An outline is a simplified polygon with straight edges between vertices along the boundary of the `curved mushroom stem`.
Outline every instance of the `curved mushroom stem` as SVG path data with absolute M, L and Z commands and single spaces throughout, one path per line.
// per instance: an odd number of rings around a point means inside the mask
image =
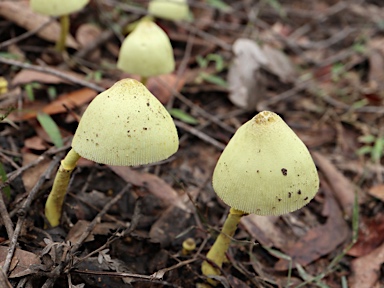
M 221 232 L 217 238 L 215 242 L 207 254 L 206 258 L 215 263 L 217 267 L 221 268 L 223 263 L 225 259 L 225 254 L 229 247 L 232 238 L 236 230 L 242 216 L 247 214 L 242 211 L 231 208 L 227 218 L 225 222 Z M 205 260 L 202 264 L 202 273 L 207 276 L 210 275 L 220 275 L 220 270 L 214 267 Z M 219 283 L 209 278 L 208 282 L 213 285 L 217 285 Z
M 53 228 L 59 225 L 62 211 L 62 208 L 70 178 L 72 172 L 76 166 L 78 159 L 79 161 L 80 156 L 77 152 L 71 149 L 66 156 L 62 161 L 55 178 L 52 189 L 48 197 L 45 208 L 45 215 L 48 221 Z
M 63 52 L 65 50 L 66 44 L 66 39 L 69 32 L 70 24 L 70 22 L 69 15 L 64 15 L 60 17 L 60 21 L 61 29 L 60 35 L 58 41 L 57 40 L 56 45 L 55 49 L 59 52 Z

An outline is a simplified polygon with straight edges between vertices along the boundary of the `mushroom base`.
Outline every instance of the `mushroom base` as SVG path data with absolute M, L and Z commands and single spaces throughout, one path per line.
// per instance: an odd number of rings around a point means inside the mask
M 207 276 L 212 275 L 221 275 L 220 271 L 223 263 L 226 257 L 225 253 L 228 249 L 232 238 L 236 230 L 242 216 L 247 214 L 242 211 L 232 208 L 231 208 L 227 218 L 224 224 L 221 232 L 217 238 L 215 242 L 209 251 L 206 257 L 209 261 L 204 261 L 202 264 L 202 273 Z M 218 283 L 212 279 L 208 279 L 208 282 L 212 285 L 217 285 Z

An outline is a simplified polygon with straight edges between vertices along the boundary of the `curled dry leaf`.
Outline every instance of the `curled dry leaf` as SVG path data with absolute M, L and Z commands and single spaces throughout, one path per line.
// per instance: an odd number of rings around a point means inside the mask
M 40 264 L 39 256 L 33 253 L 23 250 L 16 248 L 13 259 L 11 265 L 11 272 L 8 278 L 13 278 L 22 277 L 34 273 L 34 271 L 30 269 L 30 266 Z M 8 247 L 0 246 L 0 266 L 2 267 L 5 261 L 8 251 Z
M 182 209 L 182 210 L 189 211 L 189 210 L 183 202 L 182 199 L 174 189 L 167 183 L 164 180 L 153 174 L 141 172 L 136 171 L 128 167 L 118 166 L 109 166 L 111 170 L 127 182 L 139 187 L 143 187 L 147 189 L 151 193 L 163 201 L 167 205 L 174 205 Z
M 267 59 L 258 44 L 249 39 L 240 38 L 235 41 L 232 48 L 235 56 L 228 72 L 229 94 L 229 98 L 233 104 L 241 108 L 246 109 L 254 110 L 257 102 L 261 101 L 265 96 L 265 86 L 260 69 L 262 65 L 267 65 Z
M 252 237 L 259 241 L 263 246 L 280 248 L 284 246 L 286 241 L 286 235 L 279 229 L 275 223 L 278 217 L 274 216 L 262 216 L 251 214 L 243 217 L 242 216 L 241 223 Z
M 24 28 L 29 31 L 37 29 L 45 23 L 50 21 L 50 17 L 36 13 L 32 11 L 29 5 L 29 1 L 0 1 L 0 15 L 7 19 Z M 56 42 L 60 34 L 60 26 L 57 21 L 53 21 L 45 27 L 36 34 L 43 39 L 52 42 Z M 78 44 L 72 36 L 68 34 L 66 41 L 66 46 L 71 48 L 78 49 Z
M 343 209 L 345 216 L 351 218 L 354 204 L 355 192 L 355 188 L 349 180 L 324 156 L 319 153 L 315 152 L 312 155 L 314 159 L 316 164 L 325 176 L 332 190 L 338 201 Z
M 241 108 L 254 110 L 258 102 L 265 98 L 266 85 L 261 68 L 277 76 L 281 82 L 286 83 L 294 82 L 297 76 L 296 70 L 293 64 L 290 60 L 283 52 L 268 45 L 261 47 L 254 41 L 249 39 L 239 38 L 234 43 L 232 48 L 235 55 L 233 62 L 229 69 L 228 75 L 229 91 L 230 89 L 229 99 L 237 106 Z
M 330 213 L 325 224 L 324 225 L 320 225 L 308 231 L 306 235 L 296 242 L 287 241 L 286 245 L 280 249 L 292 258 L 293 264 L 297 263 L 304 266 L 330 253 L 346 240 L 349 234 L 349 227 L 347 223 L 344 219 L 341 211 L 333 195 L 325 181 L 322 181 L 322 188 L 326 195 L 325 199 L 329 209 Z M 280 259 L 275 265 L 275 269 L 279 271 L 286 270 L 289 268 L 289 262 L 284 259 Z
M 353 274 L 349 278 L 350 288 L 368 288 L 375 287 L 378 281 L 380 273 L 380 268 L 384 261 L 384 244 L 383 244 L 377 248 L 370 253 L 362 257 L 356 259 L 352 261 L 352 270 Z

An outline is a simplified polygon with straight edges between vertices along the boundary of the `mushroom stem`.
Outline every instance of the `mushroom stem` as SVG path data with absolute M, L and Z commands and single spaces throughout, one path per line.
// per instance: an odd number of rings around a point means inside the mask
M 206 258 L 215 263 L 217 267 L 221 268 L 223 263 L 225 259 L 225 254 L 229 247 L 232 238 L 236 230 L 242 216 L 246 214 L 242 211 L 232 208 L 231 208 L 227 218 L 224 224 L 221 232 L 217 238 L 215 242 L 207 254 Z M 220 275 L 220 270 L 214 267 L 205 260 L 202 264 L 202 273 L 207 276 L 210 275 Z M 209 278 L 208 282 L 213 285 L 217 285 L 217 282 Z
M 55 49 L 59 52 L 63 52 L 65 50 L 66 44 L 66 39 L 69 32 L 70 24 L 70 22 L 69 15 L 67 14 L 62 16 L 61 15 L 60 20 L 61 30 L 59 38 L 57 42 L 56 41 L 56 45 Z
M 48 221 L 51 226 L 55 227 L 59 225 L 62 211 L 62 208 L 67 189 L 72 171 L 75 169 L 78 159 L 79 161 L 80 156 L 77 152 L 71 149 L 66 156 L 62 161 L 55 178 L 52 189 L 48 197 L 45 208 L 45 214 Z
M 141 76 L 140 82 L 145 86 L 147 86 L 148 78 L 150 77 Z

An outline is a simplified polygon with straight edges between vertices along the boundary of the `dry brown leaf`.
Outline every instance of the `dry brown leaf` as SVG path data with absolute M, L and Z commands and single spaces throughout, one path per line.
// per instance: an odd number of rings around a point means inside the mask
M 139 172 L 132 169 L 128 167 L 118 166 L 109 166 L 112 171 L 114 172 L 124 180 L 129 183 L 131 183 L 136 186 L 145 188 L 151 193 L 160 199 L 164 201 L 165 204 L 170 205 L 175 205 L 183 210 L 189 210 L 183 202 L 182 199 L 174 189 L 162 179 L 157 176 L 153 174 L 143 172 Z
M 147 85 L 148 88 L 156 98 L 158 98 L 161 103 L 165 104 L 169 101 L 170 97 L 174 94 L 173 89 L 180 92 L 183 87 L 185 83 L 185 77 L 183 76 L 178 77 L 174 74 L 164 74 L 158 76 L 149 78 Z
M 23 250 L 16 248 L 11 264 L 11 272 L 8 278 L 16 278 L 25 276 L 35 272 L 30 269 L 30 265 L 35 265 L 40 264 L 39 258 L 36 254 Z M 8 251 L 8 247 L 0 246 L 0 267 L 3 267 Z
M 24 142 L 24 147 L 30 149 L 40 151 L 46 150 L 49 146 L 44 140 L 37 136 L 33 136 L 29 138 L 27 138 Z
M 380 184 L 372 187 L 368 190 L 368 194 L 376 198 L 382 200 L 380 201 L 384 201 L 384 184 Z
M 378 280 L 380 275 L 380 268 L 384 261 L 384 244 L 383 244 L 377 248 L 370 253 L 362 257 L 356 259 L 352 261 L 351 265 L 353 274 L 349 278 L 349 288 L 369 288 L 373 287 L 378 284 Z
M 356 244 L 348 251 L 348 255 L 359 257 L 368 254 L 379 246 L 384 242 L 384 214 L 380 213 L 371 218 L 367 218 L 366 216 L 362 216 L 359 222 L 358 239 Z
M 291 61 L 283 52 L 272 47 L 268 45 L 263 45 L 262 50 L 267 60 L 267 64 L 263 67 L 273 74 L 274 74 L 284 83 L 291 83 L 296 81 L 297 75 L 296 69 Z
M 280 248 L 284 246 L 286 241 L 286 236 L 275 224 L 277 218 L 279 217 L 273 216 L 262 216 L 251 214 L 247 216 L 241 218 L 241 223 L 252 237 L 259 241 L 263 246 Z
M 292 258 L 293 264 L 298 263 L 303 266 L 304 266 L 333 251 L 347 239 L 350 230 L 348 225 L 344 219 L 341 211 L 333 195 L 325 181 L 322 181 L 322 187 L 326 195 L 326 202 L 329 208 L 329 215 L 325 224 L 316 227 L 308 231 L 306 235 L 296 242 L 287 241 L 287 245 L 281 248 L 281 250 Z M 289 269 L 289 263 L 287 260 L 281 259 L 275 264 L 275 269 L 280 271 Z
M 233 104 L 241 108 L 254 110 L 256 107 L 256 103 L 264 99 L 265 95 L 265 85 L 260 69 L 263 65 L 267 65 L 268 61 L 263 51 L 255 41 L 248 39 L 240 38 L 235 41 L 232 49 L 235 55 L 232 64 L 229 69 L 227 78 L 229 85 L 229 98 Z
M 80 26 L 77 30 L 75 35 L 76 39 L 81 46 L 82 47 L 84 47 L 95 41 L 100 35 L 102 32 L 100 28 L 93 24 L 85 23 Z M 86 57 L 89 59 L 96 60 L 100 59 L 101 52 L 100 49 L 96 49 Z
M 149 235 L 152 241 L 160 243 L 163 248 L 171 244 L 171 242 L 175 240 L 176 236 L 185 231 L 187 229 L 184 227 L 190 227 L 189 223 L 192 214 L 183 209 L 173 205 L 163 212 L 158 220 L 152 225 L 150 230 Z
M 29 5 L 29 1 L 4 1 L 0 3 L 0 15 L 9 20 L 24 28 L 29 31 L 33 30 L 41 26 L 50 20 L 49 16 L 39 14 L 32 11 Z M 60 27 L 59 22 L 53 21 L 37 33 L 38 36 L 47 41 L 56 42 L 60 34 Z M 78 49 L 78 44 L 72 36 L 68 34 L 66 41 L 66 46 L 71 48 Z
M 36 82 L 48 84 L 55 84 L 68 83 L 68 82 L 57 76 L 50 74 L 36 71 L 27 69 L 23 69 L 15 75 L 12 80 L 12 84 L 13 86 L 17 86 L 30 83 L 32 82 Z
M 338 201 L 343 209 L 344 214 L 349 218 L 352 216 L 353 209 L 355 196 L 355 188 L 351 182 L 324 156 L 317 152 L 313 152 L 312 155 L 314 159 L 316 164 L 325 176 L 332 190 Z
M 71 92 L 60 95 L 57 99 L 48 104 L 36 101 L 27 104 L 22 111 L 18 111 L 12 114 L 11 120 L 16 121 L 23 121 L 36 118 L 37 113 L 42 111 L 43 112 L 50 115 L 66 112 L 66 108 L 73 109 L 91 101 L 97 94 L 97 92 L 91 89 L 87 88 L 83 88 Z
M 22 178 L 26 191 L 29 192 L 35 185 L 40 178 L 41 176 L 48 167 L 50 163 L 50 159 L 45 159 L 38 165 L 34 166 L 31 168 L 27 170 L 22 174 Z M 30 163 L 38 158 L 40 156 L 30 153 L 23 153 L 23 166 L 24 166 Z
M 66 237 L 66 241 L 70 241 L 72 243 L 77 243 L 80 238 L 81 238 L 83 233 L 85 233 L 88 228 L 90 224 L 90 222 L 85 220 L 78 220 L 75 225 L 71 228 Z M 111 231 L 121 228 L 121 225 L 115 223 L 105 222 L 101 222 L 103 223 L 98 223 L 93 229 L 89 236 L 85 239 L 85 242 L 89 242 L 94 240 L 94 235 L 107 235 L 111 233 Z

